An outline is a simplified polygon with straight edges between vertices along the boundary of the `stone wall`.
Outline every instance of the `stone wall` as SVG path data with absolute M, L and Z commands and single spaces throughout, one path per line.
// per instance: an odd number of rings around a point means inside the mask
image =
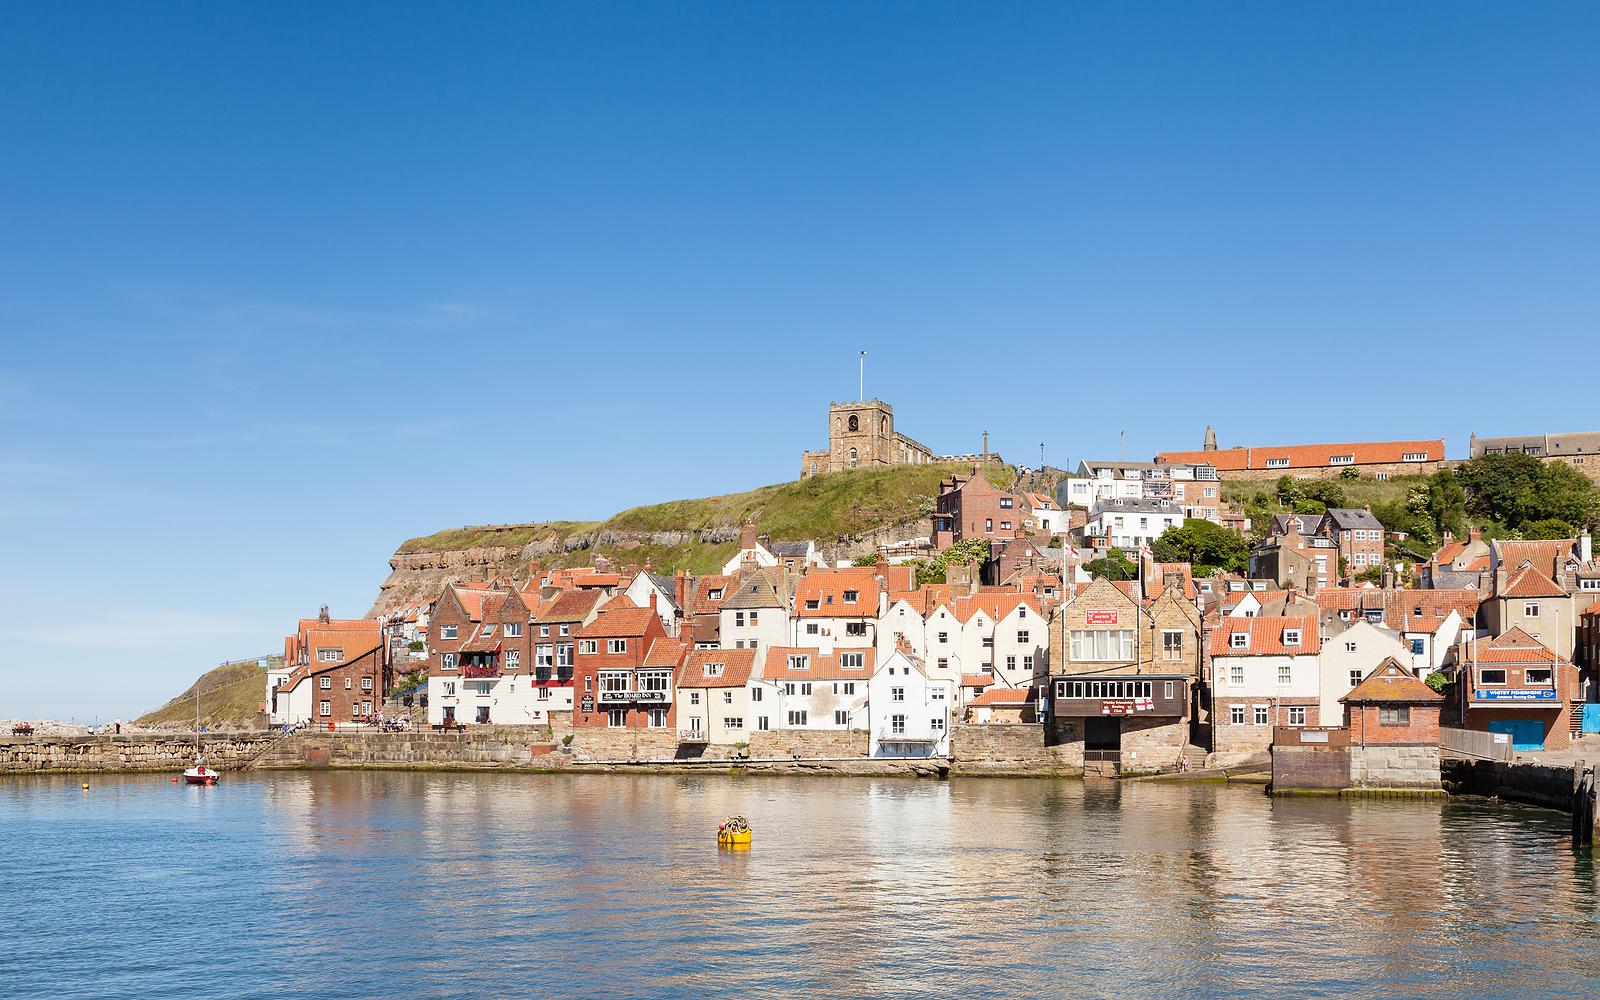
M 998 775 L 1081 774 L 1083 769 L 1082 743 L 1046 747 L 1044 724 L 988 724 L 956 723 L 951 730 L 951 775 Z
M 1319 790 L 1337 791 L 1351 787 L 1351 755 L 1347 748 L 1318 749 L 1281 744 L 1271 747 L 1272 788 L 1276 791 Z
M 193 764 L 195 753 L 194 737 L 121 735 L 117 736 L 46 737 L 17 737 L 0 739 L 0 773 L 63 772 L 180 772 Z M 274 743 L 274 737 L 266 734 L 202 736 L 203 755 L 208 765 L 219 770 L 232 770 L 249 763 Z
M 867 757 L 870 750 L 869 733 L 865 730 L 773 730 L 752 732 L 749 741 L 749 756 L 754 758 L 769 757 Z
M 1348 769 L 1355 788 L 1391 788 L 1436 789 L 1441 788 L 1440 771 L 1440 753 L 1437 745 L 1377 746 L 1350 747 Z
M 1441 761 L 1441 775 L 1445 788 L 1453 794 L 1469 794 L 1500 798 L 1505 800 L 1546 807 L 1571 813 L 1574 786 L 1574 768 L 1569 767 L 1473 760 L 1447 760 Z

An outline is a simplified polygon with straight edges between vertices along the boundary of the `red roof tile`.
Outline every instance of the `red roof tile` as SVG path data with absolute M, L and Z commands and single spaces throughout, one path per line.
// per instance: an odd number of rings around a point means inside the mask
M 1351 691 L 1339 700 L 1348 703 L 1373 702 L 1438 702 L 1443 700 L 1442 696 L 1430 688 L 1396 660 L 1391 656 L 1384 660 Z
M 1504 589 L 1498 596 L 1513 598 L 1527 598 L 1565 596 L 1565 591 L 1558 585 L 1534 566 L 1529 565 L 1515 572 L 1508 580 Z
M 1320 652 L 1320 637 L 1317 619 L 1313 616 L 1260 616 L 1249 618 L 1228 618 L 1210 633 L 1210 652 L 1212 656 L 1315 655 Z M 1301 632 L 1300 646 L 1286 646 L 1283 641 L 1283 632 L 1296 628 Z M 1231 637 L 1235 633 L 1246 633 L 1250 636 L 1248 648 L 1241 649 L 1233 648 Z
M 1468 643 L 1466 662 L 1516 664 L 1536 663 L 1541 664 L 1559 664 L 1567 662 L 1519 627 L 1514 626 L 1500 636 L 1491 638 L 1487 637 Z
M 692 650 L 678 673 L 677 686 L 682 687 L 712 688 L 721 687 L 740 687 L 749 682 L 755 661 L 755 649 L 704 649 Z M 709 668 L 721 664 L 721 672 L 714 675 Z
M 865 680 L 871 676 L 875 668 L 875 651 L 871 649 L 837 649 L 829 656 L 815 648 L 774 646 L 767 649 L 761 675 L 765 680 L 802 681 Z M 863 667 L 846 669 L 840 666 L 843 653 L 862 654 Z M 804 655 L 809 665 L 804 669 L 790 669 L 789 660 L 790 655 Z
M 1206 463 L 1221 471 L 1276 468 L 1291 469 L 1324 468 L 1331 466 L 1333 456 L 1352 455 L 1354 465 L 1403 462 L 1406 454 L 1425 453 L 1428 461 L 1439 461 L 1445 458 L 1444 439 L 1427 440 L 1316 444 L 1263 447 L 1238 447 L 1214 450 L 1163 452 L 1157 454 L 1156 461 L 1163 463 Z M 1267 464 L 1280 459 L 1288 459 L 1287 465 Z
M 632 637 L 644 635 L 649 629 L 652 621 L 660 622 L 655 613 L 648 608 L 627 607 L 613 608 L 607 607 L 592 621 L 577 631 L 576 636 L 585 638 Z

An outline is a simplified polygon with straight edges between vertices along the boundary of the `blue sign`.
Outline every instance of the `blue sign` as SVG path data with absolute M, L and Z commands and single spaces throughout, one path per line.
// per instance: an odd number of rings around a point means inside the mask
M 1558 700 L 1557 693 L 1554 689 L 1541 688 L 1539 689 L 1475 689 L 1473 697 L 1474 701 L 1499 702 L 1554 702 Z

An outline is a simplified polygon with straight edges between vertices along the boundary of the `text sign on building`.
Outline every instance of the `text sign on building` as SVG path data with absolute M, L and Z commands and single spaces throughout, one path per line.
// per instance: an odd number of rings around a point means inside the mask
M 587 713 L 591 713 L 595 711 L 595 701 L 593 697 L 586 695 L 581 699 L 581 711 Z
M 1139 712 L 1146 712 L 1153 711 L 1154 707 L 1153 698 L 1122 698 L 1118 699 L 1102 699 L 1102 715 L 1130 715 Z
M 1086 613 L 1086 624 L 1091 625 L 1119 625 L 1119 611 L 1115 609 L 1088 609 Z
M 1537 689 L 1474 689 L 1474 701 L 1513 702 L 1553 702 L 1558 700 L 1556 690 L 1548 688 Z

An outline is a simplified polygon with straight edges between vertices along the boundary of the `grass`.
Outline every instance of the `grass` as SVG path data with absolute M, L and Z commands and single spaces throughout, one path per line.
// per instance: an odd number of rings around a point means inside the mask
M 200 716 L 203 724 L 216 725 L 224 723 L 243 724 L 255 719 L 264 700 L 266 672 L 260 665 L 257 658 L 227 662 L 203 674 L 181 694 L 163 706 L 134 720 L 137 725 L 154 725 L 164 723 L 192 723 L 195 716 L 195 687 L 200 689 Z M 275 665 L 282 662 L 281 656 L 265 658 Z
M 1356 508 L 1383 503 L 1404 502 L 1410 488 L 1428 485 L 1428 476 L 1404 476 L 1382 481 L 1364 477 L 1352 480 L 1334 479 L 1343 492 L 1345 508 Z M 1287 508 L 1277 502 L 1276 480 L 1262 481 L 1223 481 L 1222 486 L 1222 498 L 1227 502 L 1241 508 L 1255 502 L 1259 494 L 1271 512 L 1287 512 Z

